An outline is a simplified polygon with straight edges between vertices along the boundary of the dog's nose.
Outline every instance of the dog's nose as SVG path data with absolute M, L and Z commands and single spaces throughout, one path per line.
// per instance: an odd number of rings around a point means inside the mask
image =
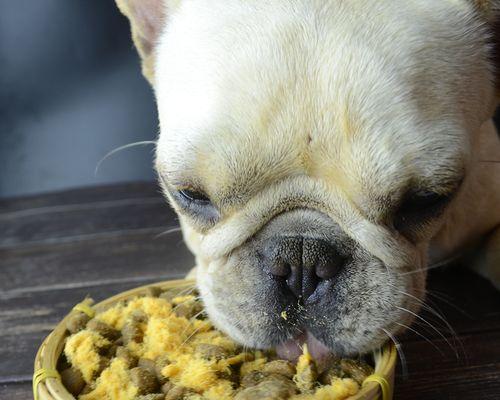
M 273 276 L 285 279 L 288 286 L 294 295 L 299 298 L 306 299 L 312 295 L 320 281 L 333 278 L 345 261 L 339 254 L 333 246 L 324 240 L 298 237 L 284 237 L 271 240 L 266 247 L 264 253 L 265 263 L 269 271 Z

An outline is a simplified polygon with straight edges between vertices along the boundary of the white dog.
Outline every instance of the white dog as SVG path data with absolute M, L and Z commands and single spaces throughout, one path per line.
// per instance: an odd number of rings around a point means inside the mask
M 221 329 L 245 345 L 261 348 L 277 347 L 280 352 L 293 358 L 300 343 L 307 341 L 314 356 L 321 358 L 330 350 L 343 355 L 369 351 L 410 325 L 423 299 L 428 266 L 459 255 L 468 256 L 478 270 L 500 284 L 500 164 L 489 161 L 500 160 L 500 141 L 491 119 L 497 104 L 494 57 L 496 9 L 500 1 L 434 0 L 117 0 L 120 8 L 130 18 L 134 40 L 143 59 L 144 72 L 154 87 L 158 104 L 161 131 L 157 148 L 157 171 L 168 199 L 179 214 L 186 242 L 197 258 L 197 282 L 212 321 Z

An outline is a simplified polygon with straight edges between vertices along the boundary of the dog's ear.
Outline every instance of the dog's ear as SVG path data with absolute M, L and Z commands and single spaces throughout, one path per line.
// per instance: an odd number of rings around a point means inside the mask
M 132 37 L 142 61 L 142 70 L 143 74 L 153 86 L 154 84 L 154 74 L 155 48 L 158 40 L 167 18 L 167 8 L 169 11 L 181 0 L 116 0 L 117 5 L 120 10 L 130 21 Z
M 500 100 L 500 0 L 467 0 L 473 3 L 474 6 L 480 15 L 488 24 L 491 34 L 491 39 L 493 48 L 492 53 L 492 60 L 496 69 L 496 85 L 497 99 Z

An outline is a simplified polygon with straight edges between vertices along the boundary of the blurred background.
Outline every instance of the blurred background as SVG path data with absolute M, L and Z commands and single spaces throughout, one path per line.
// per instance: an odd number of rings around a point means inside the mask
M 154 181 L 152 166 L 153 145 L 138 146 L 116 153 L 104 162 L 95 176 L 94 170 L 98 162 L 111 150 L 132 142 L 155 140 L 158 131 L 156 111 L 152 90 L 140 72 L 139 60 L 131 41 L 128 22 L 118 11 L 113 0 L 0 0 L 0 197 L 11 197 L 92 185 L 133 181 Z

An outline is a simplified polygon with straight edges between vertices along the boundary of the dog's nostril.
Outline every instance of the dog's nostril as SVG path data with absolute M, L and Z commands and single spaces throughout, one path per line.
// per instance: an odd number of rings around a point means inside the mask
M 282 260 L 275 260 L 277 261 L 272 263 L 269 267 L 270 271 L 271 274 L 278 277 L 287 277 L 290 273 L 291 270 L 290 265 Z
M 332 246 L 325 246 L 318 254 L 316 265 L 316 274 L 320 279 L 327 280 L 333 278 L 345 262 L 345 258 L 338 254 Z
M 266 248 L 264 256 L 264 260 L 270 273 L 274 276 L 281 278 L 286 278 L 286 282 L 288 287 L 295 296 L 301 298 L 306 299 L 312 295 L 320 281 L 333 278 L 344 262 L 342 258 L 334 248 L 327 242 L 319 239 L 315 239 L 298 237 L 283 237 L 281 238 L 276 238 L 270 242 Z

